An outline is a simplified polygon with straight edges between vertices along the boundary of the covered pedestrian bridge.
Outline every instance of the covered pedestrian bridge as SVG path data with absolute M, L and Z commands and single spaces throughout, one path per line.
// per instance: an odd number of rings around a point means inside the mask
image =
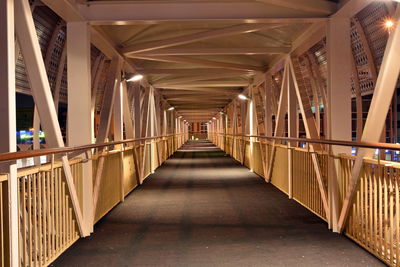
M 5 0 L 0 2 L 0 266 L 376 266 L 383 265 L 400 266 L 400 244 L 399 133 L 398 114 L 400 59 L 400 6 L 397 1 L 359 0 L 157 0 L 153 1 L 131 0 Z

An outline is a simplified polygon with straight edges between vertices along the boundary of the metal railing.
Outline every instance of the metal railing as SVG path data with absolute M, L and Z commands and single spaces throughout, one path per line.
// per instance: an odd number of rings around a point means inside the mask
M 267 180 L 270 171 L 270 182 L 283 192 L 324 220 L 329 221 L 322 199 L 316 172 L 312 158 L 314 154 L 318 163 L 322 185 L 326 192 L 334 192 L 329 181 L 332 177 L 329 170 L 333 168 L 338 168 L 338 192 L 339 206 L 344 201 L 354 162 L 356 157 L 344 154 L 334 154 L 331 146 L 339 146 L 391 150 L 400 151 L 400 145 L 395 144 L 364 142 L 353 142 L 334 140 L 318 140 L 299 138 L 273 137 L 250 135 L 234 135 L 218 133 L 209 133 L 209 139 L 231 156 Z M 345 235 L 350 238 L 375 255 L 387 264 L 393 266 L 400 266 L 400 193 L 399 189 L 400 177 L 400 163 L 381 160 L 378 152 L 378 159 L 365 158 L 356 193 L 344 231 Z M 324 151 L 316 151 L 310 150 L 310 144 L 318 144 L 323 145 Z M 298 143 L 306 144 L 306 148 L 300 148 L 289 144 Z M 271 159 L 273 150 L 275 150 L 272 161 Z M 287 144 L 277 144 L 283 141 Z
M 98 200 L 94 216 L 94 224 L 105 215 L 171 155 L 185 142 L 187 137 L 183 134 L 177 134 L 144 138 L 130 139 L 99 144 L 92 144 L 83 146 L 47 149 L 8 153 L 0 154 L 0 162 L 9 161 L 40 156 L 47 156 L 51 157 L 51 162 L 40 166 L 19 169 L 17 175 L 18 182 L 19 242 L 19 257 L 21 266 L 47 266 L 70 246 L 80 237 L 62 164 L 59 160 L 60 156 L 68 155 L 72 173 L 73 181 L 81 208 L 84 195 L 83 183 L 84 179 L 95 179 L 99 157 L 104 157 L 104 165 L 101 176 L 101 183 Z M 7 266 L 9 258 L 8 245 L 8 231 L 7 227 L 8 219 L 7 207 L 8 203 L 7 192 L 7 176 L 0 175 L 0 266 Z M 92 160 L 93 177 L 84 177 L 83 164 Z M 82 157 L 83 153 L 87 157 Z

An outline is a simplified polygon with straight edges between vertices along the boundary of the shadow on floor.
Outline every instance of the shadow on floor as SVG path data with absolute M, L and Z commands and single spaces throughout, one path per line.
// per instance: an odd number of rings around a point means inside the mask
M 121 204 L 115 208 L 96 225 L 94 234 L 77 242 L 50 266 L 235 266 L 384 266 L 381 262 L 348 239 L 330 232 L 323 221 L 272 186 L 246 168 L 241 166 L 209 142 L 197 141 L 186 144 L 167 161 Z

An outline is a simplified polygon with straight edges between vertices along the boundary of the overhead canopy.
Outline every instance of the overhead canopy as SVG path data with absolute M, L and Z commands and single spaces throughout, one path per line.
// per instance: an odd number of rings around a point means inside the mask
M 107 1 L 95 0 L 80 6 L 80 11 L 84 17 L 115 44 L 123 55 L 129 58 L 138 71 L 145 75 L 149 83 L 158 88 L 167 101 L 188 121 L 207 121 L 225 106 L 252 82 L 255 76 L 264 72 L 283 55 L 291 52 L 293 42 L 314 24 L 323 22 L 328 16 L 336 12 L 338 8 L 337 1 L 319 0 L 265 0 L 229 1 L 223 0 L 206 2 L 193 0 L 189 1 L 176 1 L 158 0 L 154 1 L 130 0 Z

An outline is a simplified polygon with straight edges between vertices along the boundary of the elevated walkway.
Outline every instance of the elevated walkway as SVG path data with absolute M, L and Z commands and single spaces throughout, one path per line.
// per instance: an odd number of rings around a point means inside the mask
M 139 187 L 132 192 L 123 203 L 115 208 L 96 225 L 94 235 L 78 241 L 50 266 L 240 266 L 384 266 L 380 261 L 347 238 L 333 233 L 327 229 L 325 222 L 299 204 L 291 200 L 272 185 L 266 183 L 258 176 L 236 162 L 211 143 L 204 141 L 192 141 L 185 145 L 169 159 Z

